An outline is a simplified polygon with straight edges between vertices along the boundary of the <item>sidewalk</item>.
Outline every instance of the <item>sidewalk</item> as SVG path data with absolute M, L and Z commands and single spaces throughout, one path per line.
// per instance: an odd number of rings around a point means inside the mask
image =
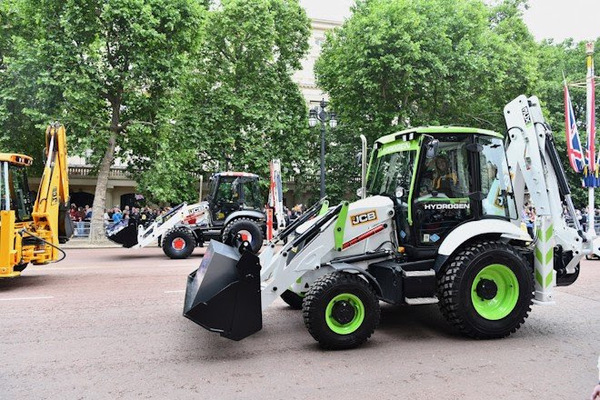
M 123 247 L 107 239 L 104 241 L 97 243 L 90 243 L 88 237 L 73 237 L 66 243 L 59 246 L 63 249 L 83 249 L 106 248 L 117 248 Z

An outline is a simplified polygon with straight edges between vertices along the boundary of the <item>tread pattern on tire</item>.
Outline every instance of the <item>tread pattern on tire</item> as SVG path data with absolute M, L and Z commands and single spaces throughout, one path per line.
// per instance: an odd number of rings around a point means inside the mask
M 334 272 L 320 278 L 311 286 L 304 299 L 303 304 L 303 317 L 306 328 L 314 339 L 318 341 L 320 346 L 326 349 L 347 349 L 357 347 L 367 341 L 374 332 L 378 325 L 380 320 L 380 308 L 376 293 L 369 283 L 356 274 L 344 272 Z M 319 301 L 319 297 L 322 293 L 332 289 L 333 287 L 345 284 L 359 284 L 370 293 L 375 301 L 373 313 L 375 314 L 368 317 L 375 318 L 375 322 L 367 332 L 357 340 L 341 345 L 338 341 L 332 340 L 321 336 L 315 326 L 314 315 L 311 315 L 311 310 L 314 304 Z M 367 322 L 367 316 L 365 316 L 365 323 Z
M 222 242 L 229 245 L 233 245 L 230 236 L 231 232 L 237 223 L 242 222 L 250 223 L 256 226 L 258 231 L 260 234 L 260 239 L 257 243 L 256 248 L 252 248 L 253 253 L 257 254 L 262 246 L 264 239 L 261 228 L 254 219 L 244 217 L 240 217 L 235 219 L 227 224 L 224 228 L 222 234 Z
M 438 296 L 440 300 L 439 305 L 441 311 L 445 318 L 449 322 L 461 333 L 467 336 L 478 339 L 488 339 L 505 337 L 517 331 L 519 327 L 523 324 L 530 311 L 533 300 L 533 296 L 531 296 L 525 312 L 521 317 L 517 324 L 508 331 L 501 335 L 484 334 L 474 329 L 466 322 L 458 305 L 456 300 L 459 295 L 457 288 L 460 286 L 460 281 L 465 277 L 460 271 L 478 256 L 485 252 L 500 249 L 510 251 L 514 256 L 520 258 L 526 266 L 528 264 L 523 257 L 515 248 L 500 241 L 486 240 L 470 244 L 456 255 L 451 263 L 444 269 L 442 274 L 438 277 Z M 533 277 L 533 273 L 527 274 L 532 290 L 532 295 L 534 290 Z
M 194 234 L 188 228 L 182 227 L 175 227 L 167 232 L 162 240 L 162 248 L 164 253 L 169 257 L 173 259 L 184 259 L 190 256 L 194 249 L 196 245 L 196 239 Z M 186 242 L 186 247 L 182 250 L 186 250 L 184 251 L 178 252 L 171 247 L 172 237 L 182 237 Z M 188 240 L 191 244 L 189 246 Z

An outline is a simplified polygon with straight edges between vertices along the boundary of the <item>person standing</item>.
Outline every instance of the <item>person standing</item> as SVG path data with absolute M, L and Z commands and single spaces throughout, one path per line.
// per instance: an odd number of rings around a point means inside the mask
M 84 209 L 81 207 L 77 208 L 76 217 L 77 236 L 81 237 L 85 236 L 85 224 L 84 220 L 86 215 Z
M 115 206 L 112 218 L 113 222 L 113 224 L 117 224 L 121 222 L 122 218 L 122 214 L 119 208 Z

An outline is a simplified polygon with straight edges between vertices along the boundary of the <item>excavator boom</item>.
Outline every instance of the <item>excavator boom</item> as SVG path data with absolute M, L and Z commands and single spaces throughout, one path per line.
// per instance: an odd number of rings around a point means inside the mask
M 57 260 L 61 252 L 58 245 L 65 242 L 72 236 L 73 228 L 67 214 L 69 194 L 66 137 L 65 128 L 56 122 L 48 127 L 45 134 L 46 148 L 46 161 L 35 201 L 30 200 L 25 168 L 32 164 L 33 158 L 20 154 L 0 154 L 0 191 L 1 195 L 0 210 L 0 278 L 18 276 L 29 263 L 38 264 L 46 264 Z

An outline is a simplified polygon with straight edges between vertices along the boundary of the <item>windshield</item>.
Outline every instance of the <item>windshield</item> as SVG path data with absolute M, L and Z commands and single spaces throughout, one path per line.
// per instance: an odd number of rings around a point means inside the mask
M 32 206 L 25 168 L 9 165 L 6 169 L 7 163 L 1 163 L 0 182 L 0 198 L 1 202 L 0 209 L 5 210 L 8 197 L 10 210 L 15 211 L 15 217 L 17 222 L 22 222 L 31 220 Z
M 217 199 L 223 199 L 223 201 L 237 203 L 244 208 L 255 209 L 261 209 L 263 205 L 260 194 L 256 178 L 245 176 L 222 176 L 219 183 Z
M 370 195 L 385 195 L 395 197 L 397 188 L 402 187 L 404 190 L 404 196 L 408 195 L 412 178 L 413 166 L 416 154 L 414 149 L 409 151 L 404 151 L 387 154 L 380 156 L 378 155 L 374 165 L 371 169 L 368 181 L 368 191 Z
M 8 195 L 7 194 L 7 176 L 6 176 L 8 172 L 7 167 L 7 162 L 0 162 L 0 210 L 7 210 L 6 203 Z

